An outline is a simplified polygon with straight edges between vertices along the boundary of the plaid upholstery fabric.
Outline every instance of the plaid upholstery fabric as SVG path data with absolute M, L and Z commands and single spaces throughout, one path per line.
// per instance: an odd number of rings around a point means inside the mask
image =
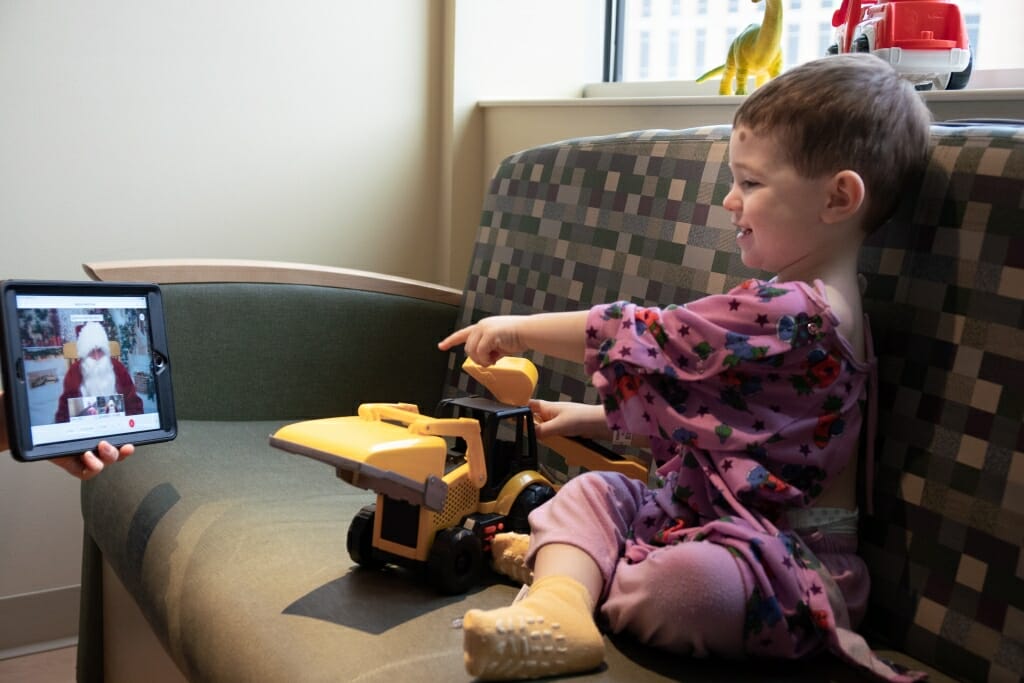
M 880 362 L 880 421 L 876 460 L 875 515 L 865 519 L 861 549 L 872 570 L 875 588 L 866 628 L 872 636 L 956 677 L 971 680 L 1015 680 L 1024 674 L 1024 431 L 1022 427 L 1024 372 L 1024 239 L 1024 132 L 1010 128 L 934 127 L 934 158 L 922 191 L 864 250 L 863 269 L 870 283 L 866 296 Z M 572 140 L 530 149 L 507 158 L 496 171 L 486 198 L 459 322 L 461 326 L 489 315 L 574 310 L 621 299 L 649 305 L 682 302 L 728 289 L 756 273 L 741 265 L 728 213 L 720 206 L 731 182 L 727 162 L 728 126 L 678 131 L 655 130 Z M 534 354 L 540 373 L 538 398 L 595 402 L 597 395 L 578 366 Z M 451 354 L 448 394 L 479 390 L 458 367 L 463 357 Z M 549 475 L 565 477 L 574 474 L 548 453 Z
M 1024 667 L 1024 424 L 1024 128 L 934 128 L 932 163 L 918 198 L 863 250 L 863 270 L 870 275 L 865 303 L 872 320 L 880 366 L 880 414 L 875 486 L 875 516 L 864 519 L 861 550 L 873 571 L 873 593 L 867 628 L 912 655 L 964 680 L 1020 680 Z

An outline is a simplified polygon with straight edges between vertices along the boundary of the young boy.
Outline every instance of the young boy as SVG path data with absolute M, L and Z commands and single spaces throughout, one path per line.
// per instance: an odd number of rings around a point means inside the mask
M 803 657 L 825 647 L 889 680 L 914 680 L 876 659 L 853 630 L 862 616 L 868 589 L 867 569 L 855 554 L 857 520 L 855 475 L 861 412 L 873 363 L 861 303 L 856 260 L 863 239 L 892 213 L 900 187 L 908 186 L 927 164 L 930 116 L 919 95 L 884 62 L 868 55 L 843 55 L 814 61 L 784 73 L 750 95 L 736 112 L 729 148 L 733 185 L 723 204 L 731 214 L 744 265 L 778 274 L 772 281 L 749 281 L 728 293 L 658 310 L 619 302 L 582 312 L 491 317 L 454 333 L 438 345 L 443 351 L 464 344 L 466 354 L 482 365 L 529 349 L 585 364 L 604 402 L 599 406 L 537 402 L 538 433 L 612 437 L 628 433 L 645 439 L 659 468 L 660 486 L 652 489 L 616 474 L 595 472 L 574 477 L 550 502 L 532 513 L 528 561 L 535 576 L 527 596 L 510 607 L 485 612 L 471 609 L 463 620 L 467 671 L 485 679 L 520 679 L 585 671 L 601 665 L 605 653 L 594 610 L 613 632 L 630 632 L 643 641 L 683 655 Z

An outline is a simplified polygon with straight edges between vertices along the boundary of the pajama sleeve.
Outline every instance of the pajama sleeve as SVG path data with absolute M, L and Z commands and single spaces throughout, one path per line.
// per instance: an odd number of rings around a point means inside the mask
M 807 285 L 750 281 L 726 294 L 706 297 L 684 306 L 649 308 L 621 302 L 593 308 L 588 317 L 585 364 L 600 395 L 610 428 L 648 435 L 656 462 L 665 462 L 689 448 L 709 452 L 714 459 L 763 464 L 781 476 L 786 464 L 786 478 L 810 481 L 799 489 L 814 495 L 825 481 L 820 462 L 831 454 L 823 449 L 832 433 L 816 438 L 815 430 L 841 426 L 835 416 L 856 409 L 857 386 L 832 392 L 844 362 L 835 345 L 835 319 L 815 290 Z M 839 405 L 828 403 L 833 392 Z M 780 457 L 777 467 L 768 463 Z

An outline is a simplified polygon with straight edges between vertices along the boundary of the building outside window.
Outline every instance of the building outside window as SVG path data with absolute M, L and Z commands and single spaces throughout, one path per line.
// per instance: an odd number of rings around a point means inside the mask
M 641 31 L 639 37 L 639 52 L 638 79 L 643 80 L 649 78 L 650 68 L 650 32 L 646 31 Z
M 783 36 L 783 60 L 784 68 L 788 69 L 800 62 L 796 61 L 801 51 L 801 25 L 798 23 L 792 23 L 787 26 L 786 31 Z
M 824 21 L 818 24 L 818 42 L 816 54 L 825 55 L 829 47 L 834 41 L 834 37 L 833 33 L 834 29 L 830 21 Z
M 678 71 L 680 52 L 679 30 L 673 30 L 669 33 L 668 56 L 669 61 L 668 70 L 669 78 L 673 79 L 678 77 Z
M 698 28 L 696 32 L 696 39 L 694 43 L 696 51 L 695 56 L 696 71 L 702 73 L 707 69 L 706 58 L 707 30 L 704 28 Z

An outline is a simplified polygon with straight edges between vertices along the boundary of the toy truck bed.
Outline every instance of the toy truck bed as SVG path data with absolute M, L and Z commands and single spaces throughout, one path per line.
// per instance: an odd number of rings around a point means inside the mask
M 355 486 L 437 511 L 443 508 L 448 486 L 438 475 L 444 471 L 448 443 L 440 436 L 422 433 L 419 422 L 433 420 L 424 416 L 404 426 L 361 415 L 304 421 L 284 426 L 269 437 L 271 445 L 288 452 L 312 458 L 335 467 L 339 478 Z

